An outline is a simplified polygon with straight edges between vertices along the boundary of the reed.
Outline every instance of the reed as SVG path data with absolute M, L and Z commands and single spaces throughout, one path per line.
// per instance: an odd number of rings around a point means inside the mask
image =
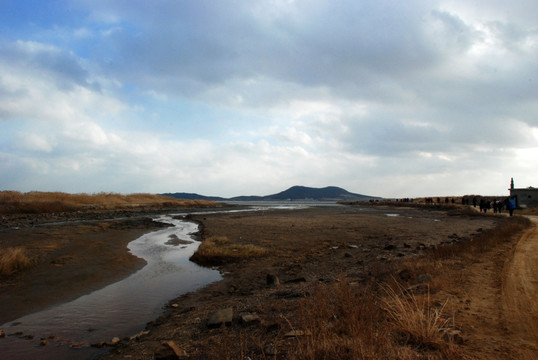
M 27 256 L 25 248 L 21 247 L 10 247 L 0 251 L 0 275 L 11 275 L 30 266 L 32 262 L 30 258 Z
M 7 214 L 33 214 L 46 213 L 69 212 L 84 210 L 102 210 L 133 209 L 147 207 L 159 207 L 163 208 L 176 207 L 204 207 L 215 206 L 214 202 L 202 200 L 185 200 L 159 195 L 138 193 L 125 195 L 116 193 L 78 194 L 72 194 L 60 192 L 36 192 L 36 191 L 24 193 L 13 191 L 0 191 L 0 213 Z
M 250 244 L 245 244 L 243 245 L 231 243 L 228 237 L 218 236 L 216 237 L 209 237 L 204 240 L 191 258 L 191 260 L 199 264 L 206 265 L 221 265 L 226 263 L 235 262 L 243 259 L 254 258 L 264 256 L 268 250 L 262 247 Z

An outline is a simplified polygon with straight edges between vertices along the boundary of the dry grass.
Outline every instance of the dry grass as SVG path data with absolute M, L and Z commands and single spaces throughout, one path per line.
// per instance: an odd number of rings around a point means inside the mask
M 439 308 L 431 306 L 430 294 L 428 290 L 422 297 L 414 293 L 395 282 L 392 286 L 385 285 L 384 288 L 386 295 L 383 299 L 383 306 L 389 315 L 395 326 L 396 331 L 406 337 L 404 342 L 423 347 L 438 349 L 446 348 L 447 344 L 443 339 L 445 332 L 449 330 L 449 319 L 444 317 L 443 312 L 448 301 L 447 299 Z
M 298 337 L 295 347 L 291 352 L 289 359 L 313 360 L 318 359 L 366 359 L 382 357 L 395 359 L 400 357 L 393 350 L 386 328 L 380 325 L 384 323 L 384 315 L 379 306 L 372 288 L 361 288 L 342 282 L 334 285 L 319 285 L 314 292 L 314 295 L 303 300 L 301 306 L 301 314 L 298 326 L 307 336 Z
M 529 227 L 531 223 L 530 220 L 524 217 L 517 216 L 509 218 L 503 219 L 503 222 L 498 226 L 492 229 L 485 230 L 471 239 L 462 241 L 455 244 L 451 244 L 441 245 L 434 248 L 430 249 L 428 256 L 434 261 L 456 257 L 464 255 L 477 255 L 494 247 L 500 243 L 504 242 L 511 237 Z M 483 215 L 478 214 L 478 216 L 487 216 Z
M 200 207 L 215 206 L 214 202 L 202 200 L 185 200 L 169 197 L 151 194 L 133 194 L 125 195 L 114 193 L 82 194 L 71 194 L 59 192 L 30 192 L 24 193 L 13 191 L 0 191 L 0 213 L 5 214 L 10 214 L 25 213 L 32 214 L 45 213 L 68 212 L 83 210 L 103 210 L 128 209 L 147 207 Z
M 30 258 L 26 254 L 26 250 L 21 247 L 12 247 L 1 250 L 0 255 L 0 275 L 11 275 L 18 271 L 26 268 L 30 266 L 32 262 Z
M 483 231 L 473 239 L 436 248 L 421 256 L 414 257 L 405 263 L 397 263 L 393 269 L 386 265 L 379 272 L 372 270 L 373 282 L 360 284 L 344 279 L 332 284 L 311 284 L 304 288 L 304 297 L 279 299 L 267 296 L 260 312 L 268 317 L 266 327 L 232 327 L 211 334 L 211 343 L 198 358 L 231 359 L 271 359 L 284 358 L 292 360 L 341 359 L 404 359 L 468 359 L 465 346 L 461 346 L 453 334 L 458 332 L 457 319 L 454 315 L 462 304 L 456 296 L 464 279 L 465 264 L 475 260 L 485 251 L 513 236 L 517 236 L 528 224 L 524 218 L 506 218 L 495 229 Z M 230 255 L 222 249 L 231 248 L 232 241 L 225 237 L 213 237 L 206 240 L 205 245 L 213 251 L 210 256 Z M 396 273 L 403 268 L 410 274 L 411 280 L 400 282 L 380 274 Z M 428 275 L 428 281 L 418 284 L 416 278 L 421 275 Z M 302 336 L 286 337 L 288 331 L 294 331 Z M 271 348 L 277 349 L 277 356 L 266 351 Z
M 221 265 L 225 263 L 234 262 L 238 261 L 242 259 L 254 258 L 263 256 L 267 253 L 267 249 L 250 244 L 242 245 L 236 244 L 232 244 L 228 238 L 224 236 L 216 236 L 206 238 L 199 247 L 195 254 L 191 258 L 191 260 L 199 264 L 208 265 Z

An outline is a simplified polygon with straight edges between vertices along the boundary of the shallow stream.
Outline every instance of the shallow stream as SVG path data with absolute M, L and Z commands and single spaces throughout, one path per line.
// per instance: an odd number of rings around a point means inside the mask
M 0 359 L 58 360 L 69 359 L 92 359 L 100 356 L 109 351 L 110 347 L 95 348 L 90 345 L 110 341 L 115 337 L 122 338 L 140 333 L 147 323 L 157 318 L 162 312 L 163 308 L 170 300 L 221 279 L 220 272 L 199 266 L 188 260 L 201 243 L 193 237 L 198 230 L 198 224 L 177 218 L 188 214 L 176 214 L 179 216 L 163 215 L 153 220 L 170 224 L 174 226 L 146 234 L 130 243 L 128 247 L 133 255 L 143 258 L 147 263 L 141 270 L 122 280 L 72 301 L 25 316 L 0 326 L 5 331 L 7 336 L 0 339 Z M 273 202 L 258 203 L 238 203 L 246 207 L 224 212 L 261 211 L 273 209 L 286 209 L 291 210 L 314 206 L 335 206 L 335 203 L 288 203 L 280 204 Z M 213 210 L 196 214 L 208 214 L 224 211 Z M 40 339 L 47 339 L 47 344 L 42 347 Z
M 159 316 L 164 305 L 171 299 L 206 285 L 221 278 L 218 271 L 199 266 L 189 261 L 189 257 L 195 252 L 200 243 L 192 235 L 198 231 L 198 224 L 166 216 L 162 216 L 155 220 L 175 225 L 174 226 L 146 234 L 130 243 L 128 247 L 133 254 L 146 260 L 147 266 L 121 281 L 67 303 L 25 316 L 0 326 L 8 335 L 0 341 L 0 358 L 5 359 L 65 359 L 80 358 L 91 359 L 111 349 L 90 347 L 90 344 L 111 341 L 115 336 L 120 338 L 133 335 L 143 330 L 146 323 Z M 47 339 L 47 346 L 40 346 L 42 338 Z

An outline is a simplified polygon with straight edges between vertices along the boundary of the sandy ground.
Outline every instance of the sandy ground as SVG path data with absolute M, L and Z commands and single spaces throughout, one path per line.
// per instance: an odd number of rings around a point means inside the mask
M 285 210 L 260 212 L 193 216 L 202 226 L 204 236 L 226 236 L 236 244 L 252 244 L 269 249 L 268 256 L 220 265 L 224 279 L 196 292 L 172 300 L 162 316 L 147 326 L 148 334 L 134 340 L 124 340 L 105 357 L 113 359 L 154 359 L 164 342 L 172 341 L 186 351 L 191 359 L 218 358 L 222 331 L 246 331 L 235 322 L 228 330 L 207 328 L 207 320 L 210 312 L 231 306 L 235 316 L 244 313 L 255 313 L 264 320 L 255 327 L 246 329 L 259 337 L 260 341 L 272 341 L 284 355 L 290 340 L 280 336 L 287 330 L 300 301 L 319 284 L 347 281 L 366 285 L 389 271 L 397 274 L 399 262 L 423 254 L 430 247 L 469 239 L 500 221 L 500 217 L 459 215 L 452 212 L 393 207 L 371 209 L 354 206 L 343 206 L 292 211 Z M 155 226 L 140 218 L 115 222 L 72 223 L 60 225 L 23 226 L 30 220 L 19 221 L 20 229 L 14 230 L 7 226 L 0 230 L 0 246 L 25 245 L 40 260 L 34 268 L 0 281 L 0 323 L 46 306 L 71 299 L 128 275 L 144 264 L 126 251 L 126 244 Z M 466 340 L 462 346 L 470 358 L 509 359 L 536 358 L 536 274 L 537 234 L 535 226 L 527 232 L 521 241 L 509 241 L 468 264 L 462 265 L 460 289 L 452 294 L 457 320 Z M 267 274 L 279 277 L 280 285 L 276 287 L 267 285 Z

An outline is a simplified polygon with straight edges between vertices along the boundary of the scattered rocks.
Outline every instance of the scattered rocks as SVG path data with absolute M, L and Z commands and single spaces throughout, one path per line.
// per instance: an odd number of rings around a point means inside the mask
M 210 328 L 221 327 L 222 325 L 226 325 L 228 326 L 232 324 L 233 316 L 233 309 L 231 308 L 226 308 L 211 313 L 208 318 L 207 322 L 207 326 Z

